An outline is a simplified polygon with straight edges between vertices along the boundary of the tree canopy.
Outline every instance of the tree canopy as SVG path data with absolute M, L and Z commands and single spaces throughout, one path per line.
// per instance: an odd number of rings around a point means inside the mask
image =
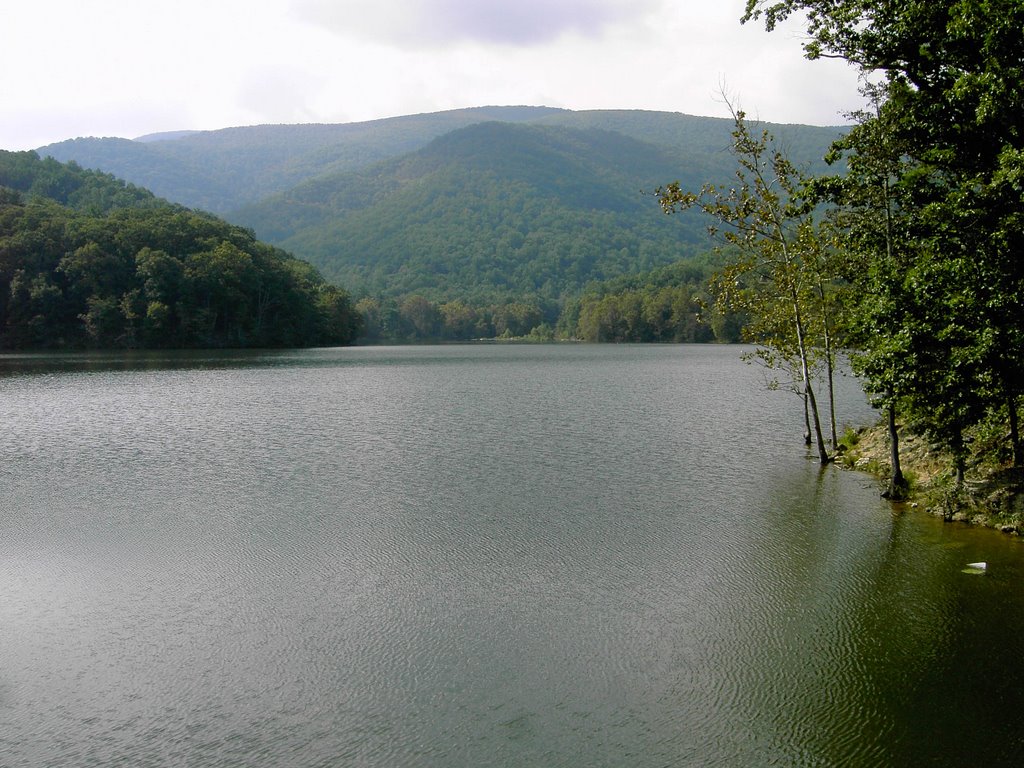
M 61 348 L 212 347 L 299 346 L 349 343 L 359 331 L 359 316 L 353 312 L 346 292 L 327 284 L 311 266 L 259 241 L 249 232 L 208 215 L 172 205 L 108 175 L 38 157 L 34 152 L 0 152 L 0 349 Z

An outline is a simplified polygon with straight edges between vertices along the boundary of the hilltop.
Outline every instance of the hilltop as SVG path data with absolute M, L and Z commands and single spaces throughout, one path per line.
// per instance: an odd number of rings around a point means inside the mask
M 435 138 L 456 129 L 491 120 L 514 122 L 539 119 L 559 111 L 547 108 L 484 107 L 352 123 L 242 126 L 209 131 L 181 131 L 152 134 L 133 140 L 121 138 L 77 138 L 38 148 L 39 154 L 67 162 L 73 160 L 84 167 L 102 170 L 148 189 L 162 197 L 187 206 L 222 214 L 288 189 L 315 176 L 350 171 L 421 148 Z

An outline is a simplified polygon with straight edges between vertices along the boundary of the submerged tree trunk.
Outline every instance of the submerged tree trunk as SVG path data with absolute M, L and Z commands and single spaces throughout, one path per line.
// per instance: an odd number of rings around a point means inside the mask
M 897 427 L 895 406 L 890 402 L 887 409 L 888 432 L 890 447 L 891 475 L 889 486 L 885 497 L 894 500 L 900 500 L 906 497 L 907 484 L 902 472 L 899 451 L 899 440 Z
M 826 294 L 822 282 L 818 280 L 818 291 L 821 304 L 823 331 L 824 352 L 826 367 L 826 382 L 828 390 L 831 445 L 834 452 L 838 446 L 836 420 L 834 382 L 834 357 L 829 320 L 829 309 Z
M 805 338 L 803 322 L 799 299 L 795 288 L 791 288 L 791 299 L 793 307 L 793 318 L 804 386 L 804 392 L 810 412 L 819 460 L 822 465 L 829 463 L 831 459 L 825 446 L 821 430 L 818 407 L 811 383 L 810 374 L 810 367 Z
M 809 399 L 805 388 L 803 395 L 804 419 L 804 423 L 805 427 L 804 432 L 804 444 L 808 446 L 812 445 L 812 434 L 810 417 Z
M 809 378 L 805 382 L 805 389 L 809 401 L 816 441 L 816 445 L 820 463 L 823 465 L 827 464 L 831 461 L 831 457 L 828 452 L 825 445 L 821 429 L 817 405 L 814 393 Z
M 825 339 L 826 347 L 825 353 L 826 361 L 827 386 L 828 390 L 831 443 L 834 452 L 838 446 L 835 404 L 834 379 L 834 367 L 832 357 L 832 353 L 828 336 L 826 335 Z

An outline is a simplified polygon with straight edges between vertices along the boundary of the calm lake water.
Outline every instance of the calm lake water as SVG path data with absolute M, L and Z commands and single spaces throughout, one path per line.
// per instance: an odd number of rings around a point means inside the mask
M 868 476 L 817 466 L 802 445 L 798 398 L 764 390 L 759 371 L 739 361 L 737 348 L 697 346 L 460 346 L 271 352 L 0 357 L 0 766 L 358 766 L 372 768 L 479 766 L 1020 766 L 1024 758 L 1024 544 L 1015 538 L 892 511 Z M 841 418 L 853 424 L 874 420 L 853 382 L 844 379 Z M 962 572 L 966 562 L 989 561 L 983 577 Z

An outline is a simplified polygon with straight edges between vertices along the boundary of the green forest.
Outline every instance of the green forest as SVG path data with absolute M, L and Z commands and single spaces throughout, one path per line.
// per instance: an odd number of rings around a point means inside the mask
M 399 297 L 418 292 L 436 300 L 459 298 L 470 301 L 537 296 L 552 302 L 590 282 L 643 271 L 700 253 L 707 241 L 699 226 L 683 229 L 666 220 L 642 191 L 654 189 L 665 172 L 697 181 L 704 175 L 665 149 L 612 132 L 492 123 L 484 123 L 448 133 L 415 153 L 353 173 L 318 178 L 232 215 L 235 221 L 254 228 L 262 237 L 310 260 L 328 277 L 358 293 Z
M 34 152 L 0 152 L 0 349 L 30 349 L 240 347 L 286 347 L 351 343 L 358 333 L 360 320 L 345 292 L 327 283 L 311 266 L 255 239 L 252 233 L 209 215 L 167 203 L 149 192 L 102 173 L 40 157 Z
M 353 305 L 364 321 L 361 340 L 368 343 L 446 342 L 495 339 L 534 342 L 569 340 L 588 342 L 672 343 L 741 342 L 742 315 L 709 306 L 708 281 L 712 273 L 712 266 L 697 260 L 677 262 L 648 272 L 588 283 L 581 291 L 562 301 L 545 301 L 535 298 L 491 302 L 454 299 L 434 301 L 417 292 L 400 298 L 362 296 Z
M 738 340 L 735 320 L 726 321 L 707 301 L 706 282 L 718 262 L 699 216 L 664 217 L 652 192 L 667 176 L 694 184 L 731 177 L 730 120 L 637 110 L 572 111 L 537 107 L 485 107 L 343 125 L 268 126 L 124 139 L 77 139 L 41 149 L 40 153 L 110 172 L 179 202 L 219 211 L 260 238 L 312 263 L 328 280 L 349 290 L 365 324 L 361 342 L 459 341 L 483 338 L 573 339 L 615 341 Z M 843 133 L 841 129 L 773 125 L 800 166 L 820 170 L 829 144 Z

